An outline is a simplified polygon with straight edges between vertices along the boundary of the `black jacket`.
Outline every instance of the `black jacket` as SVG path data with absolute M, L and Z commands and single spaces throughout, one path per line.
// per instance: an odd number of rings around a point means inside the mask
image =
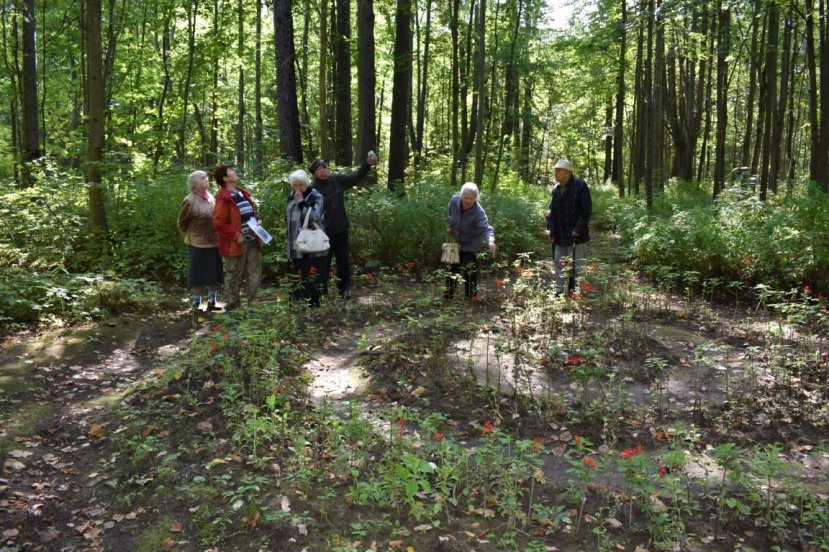
M 555 240 L 555 245 L 564 246 L 570 246 L 574 243 L 571 235 L 573 230 L 578 230 L 579 235 L 575 242 L 580 244 L 589 241 L 589 229 L 588 225 L 592 212 L 592 202 L 589 189 L 585 181 L 572 176 L 565 186 L 557 184 L 553 188 L 549 206 L 550 216 L 547 220 L 547 228 Z
M 343 233 L 349 228 L 349 220 L 345 209 L 344 192 L 358 184 L 366 175 L 372 166 L 365 162 L 356 171 L 350 174 L 330 174 L 327 180 L 320 180 L 315 178 L 314 188 L 321 193 L 324 199 L 325 226 L 327 235 Z

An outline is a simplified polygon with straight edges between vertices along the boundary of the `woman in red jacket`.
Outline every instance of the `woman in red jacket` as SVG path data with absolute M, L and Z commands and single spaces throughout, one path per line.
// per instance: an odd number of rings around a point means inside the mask
M 213 223 L 218 236 L 218 248 L 223 260 L 225 276 L 226 310 L 232 310 L 241 306 L 239 294 L 243 279 L 247 284 L 247 295 L 249 302 L 253 299 L 261 282 L 262 273 L 260 243 L 249 223 L 258 224 L 256 208 L 249 192 L 237 186 L 239 180 L 234 170 L 226 166 L 218 166 L 214 172 L 214 178 L 221 187 L 213 213 Z

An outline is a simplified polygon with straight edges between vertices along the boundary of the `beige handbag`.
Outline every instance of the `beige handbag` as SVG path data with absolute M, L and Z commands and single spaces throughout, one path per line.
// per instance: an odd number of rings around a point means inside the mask
M 313 229 L 308 227 L 310 212 L 310 207 L 307 211 L 304 221 L 295 243 L 295 250 L 303 254 L 321 253 L 329 250 L 329 240 L 324 231 L 315 224 Z
M 451 241 L 453 242 L 447 242 L 442 244 L 442 249 L 441 262 L 449 264 L 460 264 L 460 247 L 457 242 Z

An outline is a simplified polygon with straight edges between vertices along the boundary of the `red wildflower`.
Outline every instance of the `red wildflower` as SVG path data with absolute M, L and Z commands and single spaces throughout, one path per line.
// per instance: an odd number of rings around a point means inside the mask
M 407 419 L 403 417 L 402 417 L 398 419 L 398 424 L 400 432 L 405 432 L 406 429 Z
M 809 285 L 805 285 L 803 289 L 804 294 L 809 295 L 810 295 L 812 291 L 810 286 Z
M 210 344 L 210 346 L 211 354 L 215 354 L 215 353 L 217 349 L 218 345 L 215 341 L 211 341 Z
M 312 275 L 316 274 L 317 273 L 317 269 L 315 266 L 311 266 L 309 270 L 309 274 Z
M 568 364 L 575 365 L 579 364 L 582 360 L 581 356 L 573 355 L 566 360 L 567 365 Z
M 595 469 L 597 466 L 595 461 L 591 458 L 584 458 L 583 460 L 583 464 L 588 467 L 591 468 Z
M 366 273 L 366 278 L 370 280 L 374 279 L 374 275 L 371 273 Z
M 520 276 L 523 272 L 523 267 L 519 266 L 518 268 L 517 266 L 517 272 Z
M 634 448 L 628 449 L 622 452 L 620 456 L 623 460 L 627 460 L 634 457 L 642 454 L 643 452 L 641 445 L 638 445 Z
M 223 336 L 223 338 L 225 341 L 229 340 L 229 335 L 228 333 L 224 333 Z
M 481 296 L 477 294 L 470 298 L 471 300 L 477 302 L 481 302 L 482 300 Z
M 594 292 L 595 288 L 587 282 L 581 282 L 579 285 L 581 291 L 586 293 L 587 292 Z
M 441 432 L 437 431 L 433 434 L 433 439 L 437 442 L 441 441 L 444 437 L 444 436 Z
M 494 431 L 495 428 L 490 420 L 486 420 L 484 424 L 484 428 L 482 434 L 482 435 L 486 435 Z
M 504 282 L 504 280 L 502 279 L 496 279 L 496 286 L 500 288 L 501 287 L 503 286 Z
M 215 328 L 214 326 L 214 331 L 217 332 L 223 331 L 222 330 L 222 326 L 218 324 L 216 324 Z
M 659 468 L 658 475 L 661 478 L 670 473 L 670 468 L 667 466 L 663 466 Z
M 577 446 L 582 447 L 584 444 L 584 442 L 581 436 L 577 435 L 575 435 L 574 438 L 574 442 L 575 442 Z
M 407 264 L 407 268 L 410 270 L 414 269 L 416 265 L 415 264 L 413 261 L 409 261 Z
M 823 300 L 824 297 L 823 292 L 819 292 L 817 295 L 818 300 Z
M 535 453 L 540 451 L 543 447 L 543 438 L 539 436 L 538 436 L 534 438 L 534 439 L 531 446 L 531 451 Z

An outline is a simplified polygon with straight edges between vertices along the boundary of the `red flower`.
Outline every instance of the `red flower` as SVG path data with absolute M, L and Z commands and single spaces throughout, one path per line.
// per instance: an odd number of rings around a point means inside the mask
M 317 269 L 315 266 L 311 266 L 309 270 L 309 274 L 313 275 L 317 273 Z
M 495 428 L 490 420 L 486 420 L 484 424 L 484 428 L 482 434 L 482 435 L 486 435 L 494 431 L 496 429 Z
M 409 261 L 407 264 L 407 268 L 410 270 L 414 269 L 416 265 L 415 264 L 413 261 Z
M 501 287 L 503 286 L 504 282 L 504 280 L 502 279 L 496 279 L 496 286 L 500 288 Z
M 566 360 L 567 365 L 568 364 L 575 365 L 579 364 L 582 360 L 581 356 L 573 355 Z
M 218 346 L 217 342 L 211 340 L 210 345 L 211 354 L 215 354 L 216 351 Z
M 477 294 L 473 296 L 472 295 L 471 300 L 477 302 L 481 302 L 482 300 L 481 296 Z
M 670 473 L 670 468 L 667 466 L 663 466 L 659 468 L 658 475 L 661 478 Z
M 623 460 L 627 460 L 634 457 L 642 454 L 643 452 L 641 445 L 638 445 L 634 448 L 625 450 L 619 455 Z
M 594 292 L 595 288 L 587 282 L 581 282 L 579 285 L 581 291 L 584 292 Z
M 518 268 L 517 266 L 517 272 L 520 276 L 523 272 L 523 267 L 519 266 Z
M 441 432 L 437 431 L 433 434 L 433 439 L 437 442 L 441 441 L 444 437 L 444 436 Z
M 574 438 L 574 440 L 577 446 L 582 447 L 584 444 L 584 442 L 581 436 L 577 435 L 575 435 Z
M 823 300 L 824 296 L 823 297 L 823 292 L 819 292 L 817 295 L 818 300 Z
M 225 341 L 229 340 L 229 335 L 228 333 L 224 333 L 223 336 L 223 338 Z
M 398 421 L 399 429 L 401 433 L 406 431 L 404 430 L 406 430 L 407 419 L 403 417 L 400 417 Z
M 805 285 L 803 289 L 804 294 L 809 295 L 810 295 L 812 291 L 810 286 L 809 285 Z
M 374 275 L 371 273 L 366 273 L 366 278 L 370 280 L 374 279 Z
M 540 451 L 543 447 L 543 438 L 539 436 L 538 436 L 534 438 L 534 439 L 531 446 L 531 451 L 535 453 Z
M 214 328 L 214 331 L 217 332 L 223 331 L 221 325 L 217 324 L 216 325 Z
M 583 464 L 588 467 L 591 468 L 595 469 L 597 466 L 595 461 L 591 458 L 584 458 L 583 460 Z

